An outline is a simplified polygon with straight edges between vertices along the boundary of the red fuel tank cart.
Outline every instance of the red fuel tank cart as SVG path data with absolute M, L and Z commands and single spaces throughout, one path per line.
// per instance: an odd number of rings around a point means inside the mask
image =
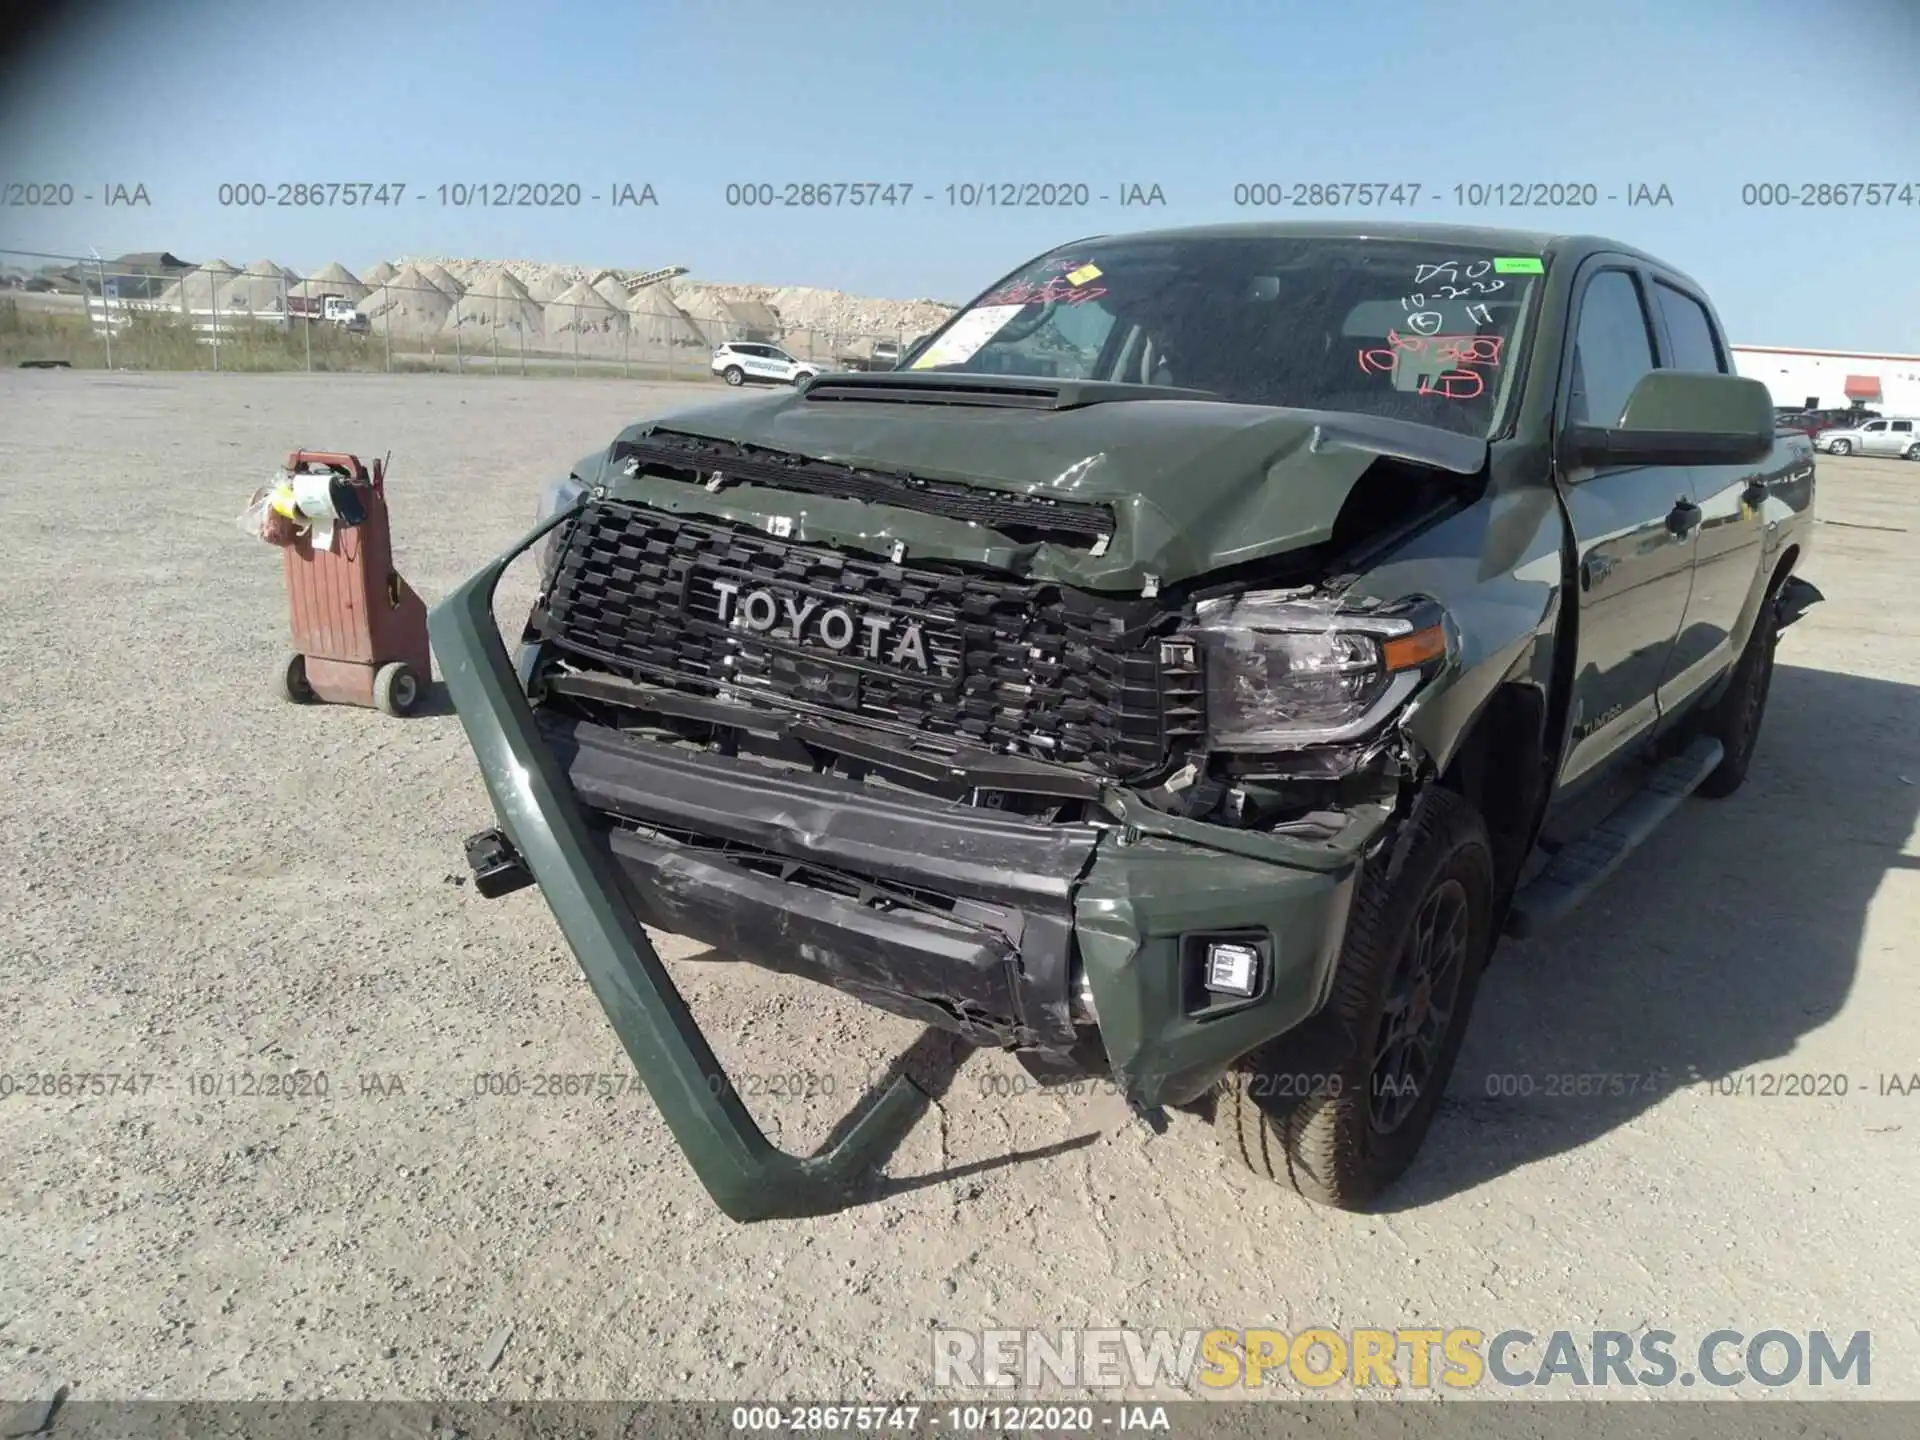
M 302 525 L 281 548 L 294 651 L 285 661 L 279 679 L 282 696 L 298 703 L 321 701 L 376 707 L 392 716 L 411 712 L 432 677 L 425 605 L 394 568 L 382 460 L 366 466 L 355 455 L 299 450 L 288 456 L 285 468 L 298 493 L 322 495 L 314 508 L 334 512 L 318 524 L 303 505 Z

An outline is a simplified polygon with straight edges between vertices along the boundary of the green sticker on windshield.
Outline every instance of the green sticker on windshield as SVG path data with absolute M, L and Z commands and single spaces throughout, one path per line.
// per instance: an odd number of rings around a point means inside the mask
M 1505 274 L 1544 274 L 1544 268 L 1542 260 L 1536 257 L 1498 257 L 1493 260 L 1494 272 Z

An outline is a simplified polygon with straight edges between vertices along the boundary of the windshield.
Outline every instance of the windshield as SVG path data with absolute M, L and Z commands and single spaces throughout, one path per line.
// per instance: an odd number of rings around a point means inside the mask
M 1208 236 L 1151 240 L 1115 239 L 1083 243 L 1039 257 L 976 300 L 917 350 L 909 369 L 1155 384 L 1206 390 L 1230 402 L 1351 412 L 1416 421 L 1482 437 L 1495 432 L 1504 409 L 1516 347 L 1544 268 L 1541 258 L 1439 243 L 1381 238 Z

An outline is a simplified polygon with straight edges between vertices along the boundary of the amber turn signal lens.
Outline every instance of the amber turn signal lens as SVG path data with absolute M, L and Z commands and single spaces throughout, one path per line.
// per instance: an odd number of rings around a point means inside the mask
M 1386 640 L 1381 646 L 1384 666 L 1389 672 L 1417 668 L 1443 656 L 1446 650 L 1446 641 L 1443 628 L 1437 624 L 1412 633 Z

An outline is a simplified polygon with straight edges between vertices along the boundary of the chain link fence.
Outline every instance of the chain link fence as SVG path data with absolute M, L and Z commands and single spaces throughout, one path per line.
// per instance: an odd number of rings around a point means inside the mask
M 614 278 L 569 287 L 549 297 L 490 275 L 471 288 L 426 277 L 410 266 L 370 285 L 332 267 L 311 277 L 273 266 L 183 268 L 0 249 L 0 364 L 158 370 L 562 374 L 681 380 L 710 379 L 712 351 L 723 342 L 771 343 L 794 358 L 835 369 L 886 368 L 917 334 L 897 331 L 839 331 L 786 325 L 767 306 L 725 303 L 703 295 L 683 309 L 662 283 L 630 293 Z

